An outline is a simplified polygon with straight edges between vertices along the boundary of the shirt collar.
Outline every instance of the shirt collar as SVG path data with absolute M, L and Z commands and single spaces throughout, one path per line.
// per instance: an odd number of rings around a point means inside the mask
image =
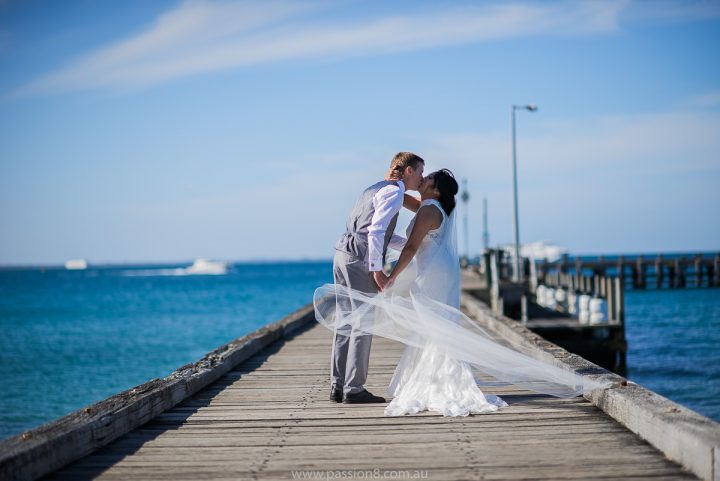
M 397 180 L 398 184 L 403 192 L 406 190 L 405 187 L 404 182 L 401 180 Z

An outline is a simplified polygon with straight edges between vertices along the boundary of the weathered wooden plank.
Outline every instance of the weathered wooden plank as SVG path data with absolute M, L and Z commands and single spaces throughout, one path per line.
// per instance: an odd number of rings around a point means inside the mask
M 146 449 L 176 447 L 181 448 L 238 447 L 273 446 L 278 444 L 300 446 L 353 446 L 355 450 L 361 446 L 375 446 L 380 443 L 387 447 L 398 447 L 396 445 L 431 444 L 447 442 L 460 442 L 464 444 L 471 441 L 476 441 L 481 445 L 484 439 L 505 449 L 509 446 L 521 446 L 535 443 L 531 440 L 523 442 L 525 437 L 546 439 L 546 443 L 536 449 L 543 449 L 550 443 L 549 450 L 556 451 L 559 445 L 576 443 L 595 446 L 603 443 L 626 447 L 628 451 L 624 451 L 620 454 L 614 453 L 613 456 L 622 456 L 633 450 L 636 446 L 629 437 L 623 440 L 617 439 L 615 432 L 601 431 L 587 431 L 571 437 L 564 435 L 552 437 L 545 432 L 526 432 L 519 436 L 491 434 L 486 433 L 471 435 L 456 432 L 442 433 L 433 432 L 427 433 L 415 433 L 410 436 L 406 434 L 364 435 L 356 434 L 325 436 L 321 434 L 295 433 L 278 433 L 270 435 L 249 437 L 243 436 L 204 437 L 200 438 L 186 436 L 182 438 L 176 437 L 155 438 L 135 437 L 118 441 L 115 449 L 120 451 L 129 447 L 136 448 L 140 442 Z M 565 436 L 569 439 L 561 441 Z M 656 451 L 649 451 L 656 455 Z

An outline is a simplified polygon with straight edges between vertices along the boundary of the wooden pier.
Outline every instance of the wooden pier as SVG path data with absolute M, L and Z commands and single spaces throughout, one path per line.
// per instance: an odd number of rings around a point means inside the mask
M 538 261 L 538 269 L 540 278 L 544 277 L 546 273 L 553 272 L 596 275 L 611 275 L 620 278 L 627 285 L 635 289 L 658 288 L 713 287 L 720 287 L 720 252 L 711 257 L 698 254 L 675 255 L 669 256 L 660 254 L 654 255 L 620 256 L 614 260 L 607 259 L 603 256 L 591 261 L 577 257 L 571 258 L 565 254 L 560 260 L 552 262 L 545 260 Z
M 511 339 L 533 349 L 533 355 L 575 372 L 613 380 L 617 386 L 592 396 L 561 399 L 509 387 L 483 388 L 504 398 L 511 405 L 495 413 L 450 419 L 431 413 L 400 417 L 383 417 L 383 405 L 343 405 L 329 401 L 329 362 L 332 334 L 314 322 L 310 306 L 283 320 L 222 347 L 192 365 L 185 366 L 167 378 L 151 382 L 16 437 L 0 443 L 0 479 L 101 480 L 209 479 L 226 480 L 289 479 L 489 479 L 502 480 L 547 479 L 662 480 L 719 479 L 720 439 L 718 424 L 543 340 L 516 321 L 492 313 L 485 305 L 465 292 L 463 308 L 501 342 Z M 376 336 L 373 341 L 367 389 L 382 395 L 404 346 Z M 466 274 L 466 282 L 471 288 L 474 278 Z
M 488 304 L 496 315 L 509 317 L 518 321 L 535 333 L 571 352 L 622 376 L 627 374 L 626 354 L 627 350 L 624 321 L 624 285 L 621 278 L 598 274 L 591 275 L 580 269 L 571 273 L 553 269 L 538 270 L 536 265 L 525 261 L 526 267 L 523 279 L 519 282 L 512 280 L 512 265 L 506 251 L 486 248 L 481 265 L 470 267 L 470 272 L 476 272 L 476 281 L 469 284 L 467 278 L 464 283 L 474 296 Z M 584 294 L 586 304 L 590 302 L 590 298 L 602 299 L 602 319 L 592 318 L 588 310 L 581 316 L 579 310 L 580 298 Z M 548 303 L 547 295 L 551 295 L 553 301 Z

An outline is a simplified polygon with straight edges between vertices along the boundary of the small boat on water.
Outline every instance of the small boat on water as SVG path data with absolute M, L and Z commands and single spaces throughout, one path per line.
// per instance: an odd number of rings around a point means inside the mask
M 227 273 L 228 265 L 226 262 L 220 261 L 214 261 L 207 259 L 201 258 L 195 260 L 193 264 L 185 269 L 185 273 L 191 275 L 222 275 Z
M 65 268 L 68 270 L 82 270 L 87 269 L 87 261 L 83 259 L 72 259 L 65 262 Z

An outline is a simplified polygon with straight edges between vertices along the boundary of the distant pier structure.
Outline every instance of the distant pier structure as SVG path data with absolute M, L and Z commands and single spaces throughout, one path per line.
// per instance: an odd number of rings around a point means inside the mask
M 665 254 L 607 257 L 601 256 L 593 260 L 581 257 L 570 257 L 564 254 L 561 259 L 555 261 L 541 260 L 537 261 L 538 277 L 542 280 L 548 273 L 557 272 L 564 274 L 576 274 L 618 277 L 622 279 L 623 285 L 635 289 L 657 288 L 720 287 L 720 252 L 713 255 L 701 254 Z
M 513 263 L 506 249 L 486 249 L 482 262 L 476 269 L 483 274 L 485 288 L 477 290 L 476 295 L 490 306 L 494 312 L 519 321 L 530 330 L 576 354 L 621 375 L 627 373 L 626 355 L 628 347 L 625 335 L 625 318 L 624 293 L 626 289 L 644 289 L 703 288 L 720 287 L 720 254 L 675 254 L 600 256 L 596 257 L 563 255 L 555 261 L 522 259 L 521 266 L 524 270 L 523 282 L 512 281 Z

